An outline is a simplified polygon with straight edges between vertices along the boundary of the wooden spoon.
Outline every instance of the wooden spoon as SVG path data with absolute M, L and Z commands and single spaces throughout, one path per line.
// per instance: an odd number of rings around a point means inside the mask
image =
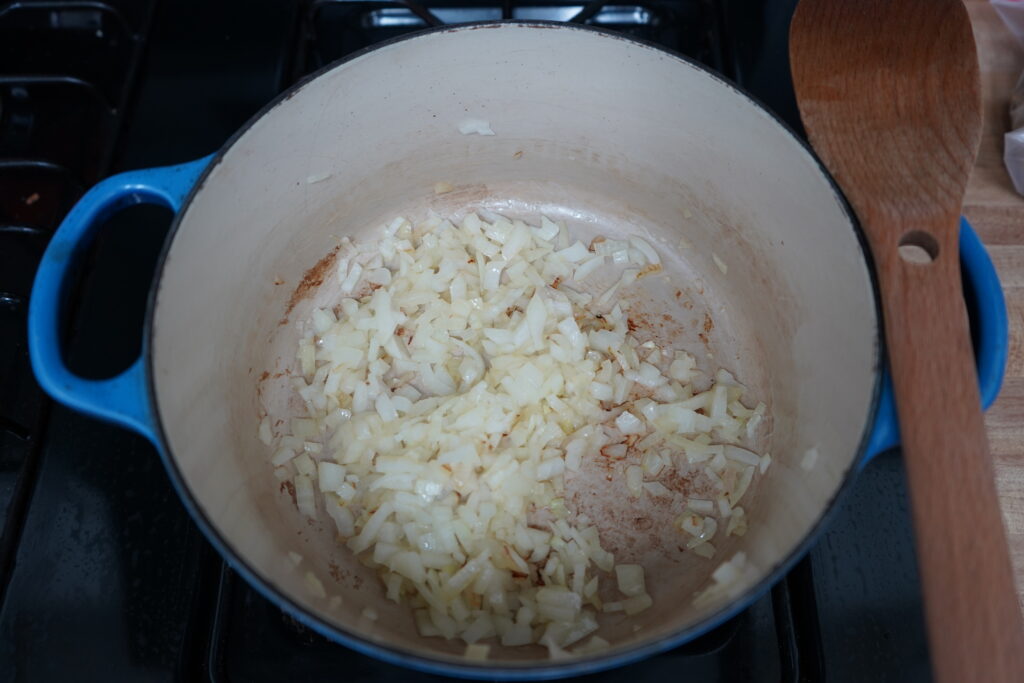
M 790 28 L 790 57 L 798 104 L 810 141 L 838 182 L 860 220 L 870 244 L 881 285 L 887 344 L 896 393 L 934 673 L 938 681 L 1024 681 L 1024 632 L 988 450 L 959 271 L 958 228 L 963 192 L 980 143 L 981 120 L 977 56 L 969 18 L 960 0 L 801 0 Z

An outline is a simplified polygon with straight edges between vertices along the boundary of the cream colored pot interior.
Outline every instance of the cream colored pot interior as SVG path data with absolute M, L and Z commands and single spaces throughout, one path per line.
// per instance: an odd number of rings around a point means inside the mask
M 662 512 L 630 507 L 622 482 L 611 482 L 605 495 L 577 498 L 601 525 L 602 537 L 619 562 L 643 561 L 654 607 L 636 617 L 604 616 L 600 634 L 613 643 L 607 655 L 692 627 L 727 605 L 728 597 L 697 610 L 691 600 L 718 564 L 742 549 L 763 576 L 784 561 L 817 523 L 855 460 L 871 409 L 876 377 L 878 332 L 872 285 L 859 242 L 839 199 L 811 155 L 768 114 L 718 79 L 668 53 L 580 28 L 506 25 L 434 32 L 377 49 L 329 70 L 269 110 L 228 148 L 182 216 L 158 285 L 152 341 L 153 379 L 168 449 L 203 514 L 230 548 L 267 583 L 323 621 L 363 639 L 436 659 L 460 659 L 464 644 L 417 636 L 410 611 L 385 600 L 379 580 L 334 539 L 331 527 L 302 520 L 272 472 L 268 450 L 257 438 L 257 424 L 268 410 L 276 420 L 292 411 L 286 375 L 311 307 L 336 301 L 330 255 L 342 235 L 371 239 L 375 227 L 397 215 L 458 214 L 483 208 L 515 217 L 564 219 L 577 234 L 642 235 L 660 251 L 668 278 L 647 278 L 635 312 L 650 319 L 648 334 L 694 353 L 705 367 L 724 366 L 751 388 L 751 396 L 768 404 L 772 420 L 759 445 L 775 462 L 745 501 L 751 527 L 745 536 L 720 543 L 713 561 L 676 551 Z M 493 649 L 493 662 L 548 663 L 543 648 Z M 303 582 L 306 571 L 314 571 L 337 602 L 312 597 Z M 494 136 L 462 135 L 458 124 L 469 118 L 487 120 Z M 809 471 L 799 463 L 813 446 L 821 456 Z M 456 191 L 435 196 L 436 182 L 452 183 Z M 305 557 L 298 570 L 286 558 L 290 550 Z M 362 615 L 368 605 L 380 615 L 374 622 Z M 607 500 L 622 501 L 600 513 Z

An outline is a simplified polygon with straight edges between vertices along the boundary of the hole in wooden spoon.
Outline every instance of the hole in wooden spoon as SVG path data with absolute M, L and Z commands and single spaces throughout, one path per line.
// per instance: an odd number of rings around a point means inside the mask
M 939 246 L 935 238 L 927 232 L 915 230 L 907 233 L 901 238 L 898 249 L 900 257 L 906 262 L 916 264 L 929 264 L 937 258 L 939 251 Z

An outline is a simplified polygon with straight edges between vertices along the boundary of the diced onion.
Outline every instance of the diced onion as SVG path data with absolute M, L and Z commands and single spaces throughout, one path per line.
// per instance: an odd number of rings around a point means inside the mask
M 325 598 L 327 594 L 322 582 L 311 571 L 306 573 L 305 578 L 305 584 L 310 594 L 316 598 Z
M 275 467 L 279 467 L 292 460 L 295 456 L 295 452 L 291 449 L 282 447 L 274 455 L 270 461 Z
M 705 558 L 709 559 L 714 556 L 715 548 L 713 544 L 709 542 L 704 542 L 692 548 L 693 553 Z
M 756 454 L 746 449 L 727 443 L 724 447 L 724 457 L 734 461 L 739 462 L 745 465 L 760 466 L 760 457 Z
M 683 515 L 677 519 L 677 525 L 684 531 L 695 537 L 699 537 L 703 531 L 704 527 L 704 518 L 697 514 L 688 513 Z
M 640 595 L 646 592 L 644 580 L 644 571 L 642 566 L 633 564 L 618 564 L 615 568 L 618 588 L 624 594 L 631 597 Z
M 711 500 L 695 499 L 692 498 L 687 501 L 687 506 L 696 513 L 703 515 L 713 514 L 715 510 L 715 505 Z
M 609 642 L 602 638 L 596 635 L 591 637 L 591 639 L 584 644 L 577 647 L 572 651 L 576 654 L 584 655 L 604 652 L 609 646 Z
M 809 471 L 813 469 L 818 461 L 819 453 L 817 447 L 813 447 L 806 450 L 800 462 L 800 467 L 806 471 Z
M 631 616 L 639 613 L 649 608 L 654 603 L 650 596 L 645 593 L 643 594 L 628 598 L 622 602 L 623 608 L 627 615 Z
M 261 442 L 270 447 L 273 438 L 269 416 L 265 416 L 261 421 L 258 430 L 258 436 Z
M 740 536 L 744 535 L 747 529 L 747 522 L 745 512 L 742 507 L 737 507 L 732 510 L 732 515 L 729 519 L 726 529 L 726 534 Z
M 655 481 L 656 482 L 645 482 L 643 485 L 643 490 L 650 495 L 657 498 L 667 498 L 673 495 L 669 489 L 659 482 Z
M 600 267 L 604 265 L 605 259 L 603 255 L 598 255 L 590 258 L 577 266 L 573 274 L 573 279 L 578 282 L 581 282 L 597 271 Z
M 292 461 L 298 473 L 310 478 L 316 474 L 317 466 L 315 461 L 310 457 L 308 453 L 303 452 Z
M 487 660 L 490 650 L 490 646 L 485 644 L 472 643 L 467 645 L 464 654 L 465 658 L 470 660 L 483 661 Z
M 491 136 L 496 135 L 491 128 L 489 122 L 483 119 L 473 118 L 468 118 L 461 121 L 458 125 L 458 129 L 461 134 L 466 135 L 476 134 L 483 136 Z
M 651 341 L 640 342 L 625 308 L 636 279 L 661 268 L 657 251 L 641 237 L 573 241 L 566 227 L 543 217 L 538 227 L 485 212 L 468 214 L 457 224 L 434 215 L 416 226 L 399 217 L 382 227 L 380 238 L 359 247 L 344 239 L 337 266 L 339 301 L 313 311 L 295 355 L 298 372 L 290 381 L 304 414 L 292 416 L 276 435 L 269 414 L 260 420 L 257 437 L 271 450 L 275 477 L 292 485 L 298 512 L 314 520 L 321 504 L 342 543 L 380 574 L 386 598 L 410 607 L 418 634 L 465 641 L 467 659 L 487 659 L 491 642 L 509 646 L 544 644 L 552 657 L 570 656 L 566 648 L 591 637 L 574 655 L 608 644 L 596 636 L 598 612 L 636 614 L 652 606 L 641 564 L 617 564 L 590 519 L 567 507 L 566 482 L 599 457 L 608 462 L 632 496 L 670 501 L 682 494 L 666 486 L 676 468 L 703 468 L 715 499 L 690 499 L 677 523 L 687 552 L 711 558 L 718 528 L 736 536 L 746 531 L 746 513 L 736 505 L 769 461 L 748 449 L 767 413 L 763 403 L 750 410 L 741 401 L 746 390 L 728 371 L 702 375 L 692 354 Z M 601 601 L 600 574 L 614 571 L 623 601 Z M 485 121 L 465 120 L 463 133 L 493 134 Z M 599 274 L 603 290 L 596 298 L 579 283 Z M 542 513 L 544 529 L 525 522 L 532 509 Z M 310 573 L 311 592 L 324 598 L 323 585 Z M 437 183 L 438 194 L 454 190 L 450 182 Z M 373 621 L 378 613 L 367 607 L 362 616 Z M 706 377 L 713 377 L 709 387 L 693 388 Z
M 669 368 L 669 377 L 679 382 L 689 382 L 696 362 L 691 354 L 685 353 L 680 356 L 678 355 Z
M 560 250 L 556 252 L 556 256 L 572 263 L 579 263 L 592 256 L 591 254 L 581 241 L 576 241 L 573 245 L 565 249 Z
M 309 476 L 302 474 L 297 474 L 294 479 L 293 483 L 295 491 L 296 503 L 299 510 L 303 515 L 315 519 L 317 516 L 313 485 Z
M 636 466 L 629 466 L 626 470 L 626 481 L 628 489 L 633 496 L 638 496 L 642 494 L 643 473 L 641 468 Z
M 655 250 L 644 240 L 636 236 L 630 236 L 629 241 L 630 245 L 642 253 L 648 264 L 660 264 L 660 258 Z
M 642 421 L 634 415 L 628 411 L 623 411 L 615 421 L 616 425 L 622 433 L 626 435 L 643 433 L 646 429 Z
M 657 477 L 667 465 L 659 453 L 653 450 L 650 450 L 645 452 L 641 458 L 641 467 L 645 475 L 653 477 Z

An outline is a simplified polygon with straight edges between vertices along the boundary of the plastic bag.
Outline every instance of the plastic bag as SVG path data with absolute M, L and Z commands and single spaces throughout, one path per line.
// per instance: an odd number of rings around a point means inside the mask
M 1017 192 L 1024 195 L 1024 72 L 1022 72 L 1011 95 L 1010 106 L 1011 130 L 1004 135 L 1004 163 Z M 1024 0 L 990 0 L 992 4 L 1007 26 L 1022 43 L 1024 43 Z

